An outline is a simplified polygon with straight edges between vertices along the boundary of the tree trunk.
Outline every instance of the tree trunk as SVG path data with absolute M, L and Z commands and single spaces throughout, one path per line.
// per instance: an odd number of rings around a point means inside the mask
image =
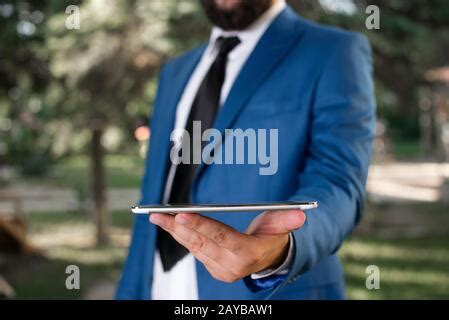
M 103 130 L 102 128 L 94 128 L 92 132 L 91 159 L 92 177 L 91 185 L 92 183 L 92 193 L 94 205 L 94 211 L 96 220 L 97 242 L 98 245 L 103 245 L 109 243 L 109 215 L 107 210 L 106 183 L 106 178 L 104 164 L 104 150 L 101 141 Z
M 430 88 L 424 88 L 421 93 L 419 104 L 420 110 L 419 122 L 420 128 L 420 135 L 421 153 L 427 158 L 434 154 L 433 131 L 433 109 L 431 97 L 431 92 Z

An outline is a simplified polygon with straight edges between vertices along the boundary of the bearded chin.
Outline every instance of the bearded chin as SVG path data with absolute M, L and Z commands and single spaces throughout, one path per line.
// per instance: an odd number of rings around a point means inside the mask
M 243 30 L 250 26 L 254 22 L 267 10 L 269 9 L 272 3 L 272 0 L 241 0 L 239 4 L 234 8 L 227 10 L 219 8 L 216 4 L 216 0 L 201 0 L 201 3 L 206 14 L 211 23 L 220 28 L 227 31 L 234 30 Z

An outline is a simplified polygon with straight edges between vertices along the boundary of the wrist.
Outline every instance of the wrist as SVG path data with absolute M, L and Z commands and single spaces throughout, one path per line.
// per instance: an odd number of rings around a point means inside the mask
M 268 260 L 263 267 L 258 270 L 258 272 L 263 270 L 270 269 L 277 269 L 283 264 L 287 257 L 289 249 L 290 241 L 290 235 L 288 234 L 283 234 L 280 238 L 277 245 L 273 248 L 272 252 L 269 256 Z

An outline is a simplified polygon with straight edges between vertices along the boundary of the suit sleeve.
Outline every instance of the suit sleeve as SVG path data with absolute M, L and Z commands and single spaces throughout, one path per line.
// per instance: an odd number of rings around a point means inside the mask
M 375 132 L 375 103 L 372 78 L 371 55 L 369 43 L 363 36 L 351 34 L 343 39 L 323 69 L 317 88 L 313 112 L 308 156 L 305 166 L 298 176 L 298 188 L 291 200 L 316 200 L 320 203 L 318 208 L 308 213 L 305 225 L 293 233 L 295 241 L 295 255 L 286 281 L 298 276 L 312 268 L 323 258 L 336 252 L 345 238 L 352 230 L 360 218 L 364 202 L 367 175 Z

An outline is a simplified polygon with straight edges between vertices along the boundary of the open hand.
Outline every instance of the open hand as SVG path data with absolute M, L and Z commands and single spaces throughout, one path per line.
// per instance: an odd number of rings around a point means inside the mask
M 231 227 L 216 220 L 193 213 L 180 213 L 174 216 L 165 214 L 150 214 L 150 221 L 170 233 L 176 240 L 190 251 L 198 260 L 202 262 L 214 278 L 226 282 L 233 282 L 259 271 L 279 266 L 286 257 L 290 232 L 301 227 L 304 223 L 306 218 L 304 212 L 297 210 L 288 211 L 267 211 L 257 216 L 250 224 L 245 233 L 241 233 Z

